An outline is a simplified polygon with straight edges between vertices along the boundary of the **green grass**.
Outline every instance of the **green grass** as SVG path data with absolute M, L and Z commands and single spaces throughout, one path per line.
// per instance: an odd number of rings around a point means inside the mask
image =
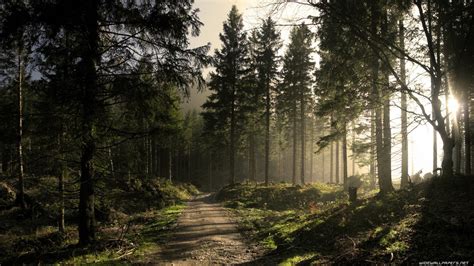
M 102 263 L 107 264 L 115 262 L 119 263 L 138 261 L 142 260 L 147 256 L 157 252 L 162 244 L 167 242 L 174 226 L 185 205 L 180 204 L 174 206 L 166 207 L 165 209 L 152 211 L 140 214 L 132 218 L 131 224 L 137 226 L 134 230 L 133 234 L 127 238 L 127 244 L 118 249 L 114 248 L 110 250 L 106 250 L 78 256 L 74 256 L 60 262 L 66 264 Z M 125 251 L 120 251 L 121 248 Z
M 30 184 L 27 193 L 39 203 L 45 211 L 34 219 L 25 216 L 19 208 L 15 207 L 0 211 L 0 264 L 65 263 L 69 264 L 96 263 L 112 263 L 121 261 L 138 260 L 151 252 L 155 252 L 166 240 L 172 231 L 176 220 L 184 207 L 183 202 L 200 192 L 193 186 L 188 184 L 173 184 L 167 181 L 155 179 L 139 182 L 122 187 L 118 184 L 108 184 L 111 188 L 105 193 L 98 193 L 96 200 L 96 209 L 98 220 L 97 242 L 93 245 L 86 247 L 77 247 L 78 235 L 74 220 L 77 216 L 77 199 L 68 198 L 66 202 L 66 231 L 63 235 L 57 232 L 55 216 L 59 207 L 53 194 L 55 180 L 52 176 L 35 179 L 36 184 Z M 98 187 L 106 186 L 106 184 L 98 184 Z
M 268 256 L 261 259 L 262 263 L 280 264 L 285 265 L 316 263 L 414 263 L 425 260 L 473 260 L 474 256 L 472 235 L 474 216 L 474 194 L 472 178 L 464 177 L 457 177 L 451 180 L 436 179 L 430 182 L 382 196 L 376 195 L 371 191 L 361 196 L 361 200 L 351 204 L 339 190 L 319 184 L 313 185 L 309 188 L 301 187 L 290 189 L 285 185 L 279 185 L 262 188 L 254 185 L 240 185 L 222 190 L 221 197 L 241 218 L 240 225 L 244 232 L 269 250 Z M 282 206 L 279 197 L 275 197 L 280 204 L 279 208 L 268 208 L 274 205 L 269 197 L 262 202 L 256 195 L 261 195 L 261 190 L 272 191 L 275 195 L 281 190 L 292 190 L 294 194 L 290 201 Z M 312 200 L 311 204 L 301 204 L 301 198 Z M 306 190 L 314 194 L 298 198 Z

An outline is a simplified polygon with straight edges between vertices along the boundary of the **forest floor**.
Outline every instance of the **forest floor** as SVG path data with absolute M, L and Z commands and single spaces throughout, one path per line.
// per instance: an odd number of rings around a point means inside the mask
M 263 255 L 263 249 L 246 241 L 239 232 L 237 223 L 233 214 L 219 204 L 214 202 L 211 195 L 207 194 L 198 196 L 194 199 L 188 202 L 186 207 L 182 212 L 173 233 L 164 247 L 155 254 L 149 256 L 137 262 L 144 263 L 154 263 L 158 262 L 163 265 L 181 265 L 240 264 L 254 260 Z
M 131 184 L 99 184 L 102 189 L 112 187 L 107 194 L 103 193 L 96 198 L 96 216 L 98 224 L 97 241 L 93 245 L 82 247 L 77 245 L 78 237 L 76 224 L 77 210 L 77 199 L 73 197 L 66 197 L 66 227 L 64 233 L 58 233 L 56 216 L 58 207 L 54 189 L 55 178 L 49 177 L 28 179 L 26 192 L 29 198 L 35 202 L 35 208 L 24 212 L 14 205 L 12 199 L 4 199 L 7 190 L 14 194 L 14 179 L 0 182 L 0 228 L 0 264 L 55 264 L 128 263 L 142 260 L 154 253 L 166 243 L 174 230 L 177 220 L 187 205 L 183 204 L 199 193 L 194 186 L 188 184 L 172 183 L 162 180 L 155 179 Z
M 302 186 L 292 186 L 288 184 L 277 184 L 269 186 L 263 186 L 259 184 L 241 184 L 226 187 L 217 194 L 216 198 L 240 217 L 238 226 L 246 236 L 267 248 L 267 254 L 247 264 L 256 265 L 283 265 L 392 263 L 393 264 L 417 264 L 421 262 L 457 262 L 461 265 L 471 265 L 474 261 L 474 188 L 473 177 L 456 176 L 451 179 L 438 178 L 384 195 L 378 195 L 376 190 L 361 191 L 359 200 L 350 203 L 341 186 L 321 184 L 314 184 Z

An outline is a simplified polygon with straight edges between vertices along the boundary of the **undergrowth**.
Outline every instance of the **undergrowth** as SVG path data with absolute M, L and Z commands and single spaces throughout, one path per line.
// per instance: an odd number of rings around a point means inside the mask
M 114 187 L 105 193 L 98 193 L 96 200 L 96 216 L 98 223 L 97 242 L 90 246 L 84 247 L 77 246 L 78 237 L 76 224 L 77 214 L 77 199 L 74 193 L 74 186 L 70 186 L 70 191 L 65 202 L 66 210 L 66 227 L 64 233 L 59 233 L 56 224 L 56 214 L 59 206 L 53 191 L 55 179 L 51 177 L 43 177 L 27 190 L 28 197 L 33 198 L 42 211 L 35 214 L 22 212 L 18 207 L 4 206 L 0 209 L 0 264 L 39 263 L 61 263 L 74 264 L 137 260 L 156 249 L 165 242 L 184 206 L 183 202 L 199 192 L 194 186 L 187 184 L 174 184 L 166 180 L 153 179 L 122 186 L 103 183 L 99 185 L 103 191 L 110 187 Z
M 341 264 L 392 263 L 415 263 L 426 261 L 474 261 L 474 228 L 474 186 L 471 177 L 456 177 L 450 180 L 440 178 L 382 196 L 370 192 L 355 203 L 349 203 L 337 188 L 325 189 L 325 185 L 319 184 L 288 189 L 288 185 L 277 185 L 266 187 L 251 185 L 239 185 L 221 190 L 219 197 L 241 217 L 240 224 L 243 231 L 250 237 L 259 242 L 269 250 L 268 255 L 253 263 L 260 264 L 279 264 L 283 265 L 333 263 Z M 279 197 L 264 197 L 260 195 L 278 195 L 288 193 L 288 190 L 296 191 L 286 203 L 281 202 Z M 302 198 L 311 201 L 303 204 Z M 304 191 L 311 191 L 311 195 L 306 195 Z M 241 195 L 240 199 L 235 195 Z

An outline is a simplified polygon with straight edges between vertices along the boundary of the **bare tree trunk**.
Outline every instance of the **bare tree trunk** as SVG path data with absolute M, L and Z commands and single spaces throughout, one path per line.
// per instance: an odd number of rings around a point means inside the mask
M 453 127 L 454 147 L 454 152 L 453 156 L 454 162 L 454 172 L 456 173 L 460 173 L 461 167 L 462 149 L 461 151 L 462 145 L 462 138 L 460 125 L 461 115 L 461 110 L 457 110 L 457 112 L 455 116 L 455 120 L 453 122 Z
M 17 142 L 17 149 L 18 171 L 18 189 L 17 202 L 20 206 L 22 210 L 26 209 L 24 186 L 24 176 L 23 153 L 22 141 L 23 139 L 23 92 L 24 72 L 23 59 L 22 61 L 23 52 L 23 48 L 20 39 L 18 46 L 18 82 L 17 93 L 18 115 Z
M 61 173 L 59 175 L 58 185 L 59 197 L 59 207 L 60 209 L 58 219 L 58 229 L 60 233 L 64 233 L 65 231 L 65 214 L 64 195 L 64 180 L 67 175 L 66 173 L 67 169 L 62 169 Z
M 339 153 L 340 147 L 339 147 L 340 145 L 339 140 L 336 140 L 336 148 L 335 157 L 336 155 L 335 162 L 335 176 L 336 184 L 339 184 L 340 182 L 340 178 L 339 174 L 340 168 L 340 163 L 339 161 L 340 157 Z
M 330 183 L 333 183 L 334 181 L 333 173 L 334 163 L 334 145 L 333 141 L 331 141 L 330 146 Z
M 314 137 L 314 119 L 311 119 L 310 139 L 309 152 L 310 150 L 310 182 L 314 182 L 313 177 L 313 155 L 314 153 L 313 149 Z
M 270 87 L 268 83 L 267 84 L 266 88 L 265 111 L 265 167 L 264 165 L 265 171 L 264 175 L 265 181 L 265 185 L 268 186 L 269 180 L 269 173 L 270 141 L 270 110 L 271 106 L 270 97 Z
M 378 170 L 383 170 L 384 174 L 381 176 L 380 189 L 382 193 L 393 191 L 392 179 L 391 174 L 392 167 L 391 166 L 391 150 L 392 142 L 391 144 L 392 135 L 391 137 L 390 110 L 390 90 L 389 77 L 387 67 L 384 63 L 382 66 L 382 76 L 385 88 L 387 89 L 387 93 L 382 93 L 383 101 L 383 121 L 382 119 L 383 127 L 383 165 L 384 165 L 383 169 Z M 388 10 L 384 9 L 382 15 L 381 33 L 384 38 L 387 33 L 388 29 L 388 16 L 387 11 Z
M 293 159 L 292 172 L 292 182 L 294 186 L 296 183 L 296 160 L 297 152 L 296 154 L 297 140 L 297 132 L 296 113 L 296 101 L 294 102 L 293 113 L 293 154 L 292 161 Z
M 383 161 L 385 170 L 385 174 L 383 176 L 384 183 L 380 185 L 384 187 L 383 191 L 393 191 L 393 187 L 391 173 L 391 148 L 392 144 L 391 142 L 392 136 L 391 136 L 390 113 L 390 99 L 388 95 L 384 100 L 383 113 L 383 136 L 384 140 L 383 145 L 383 156 L 384 154 Z M 388 84 L 388 75 L 386 78 L 387 86 Z
M 371 188 L 375 188 L 376 180 L 376 156 L 375 126 L 375 114 L 373 108 L 370 112 L 371 125 L 370 146 L 370 170 L 369 168 L 370 176 L 370 184 Z
M 471 137 L 470 118 L 470 91 L 468 87 L 464 92 L 464 99 L 463 103 L 464 115 L 464 128 L 465 152 L 464 168 L 466 176 L 471 174 L 471 151 L 472 141 Z
M 229 172 L 230 170 L 229 182 L 232 186 L 235 182 L 235 132 L 236 128 L 235 113 L 235 85 L 233 85 L 232 91 L 231 110 L 230 131 L 230 150 L 229 167 L 230 165 Z
M 407 187 L 409 178 L 408 171 L 408 134 L 407 111 L 408 106 L 407 103 L 407 97 L 406 93 L 402 91 L 401 94 L 401 134 L 402 138 L 401 173 L 401 188 Z M 404 26 L 403 19 L 399 19 L 399 34 L 400 48 L 403 52 L 405 49 L 405 40 L 404 36 L 405 32 Z M 403 83 L 406 84 L 406 69 L 405 58 L 401 56 L 400 63 L 400 77 Z
M 342 157 L 343 167 L 343 181 L 344 189 L 347 189 L 348 168 L 348 164 L 347 147 L 347 126 L 345 121 L 344 124 L 344 128 L 342 144 L 342 153 L 343 159 Z
M 191 182 L 191 177 L 192 161 L 192 148 L 191 144 L 189 144 L 188 149 L 188 155 L 187 170 L 188 168 L 187 175 L 187 181 L 190 182 Z
M 321 151 L 321 158 L 322 156 L 321 161 L 321 182 L 324 182 L 325 180 L 325 153 L 324 149 L 322 150 Z
M 156 177 L 157 175 L 157 157 L 156 136 L 153 134 L 151 137 L 151 173 L 153 177 Z
M 253 129 L 250 135 L 249 133 L 248 140 L 249 138 L 249 177 L 250 181 L 255 182 L 256 182 L 256 165 L 255 146 L 255 142 L 254 135 L 255 133 Z
M 212 191 L 212 182 L 213 178 L 212 167 L 212 163 L 213 157 L 211 152 L 209 152 L 209 191 Z
M 97 116 L 97 66 L 100 60 L 99 50 L 98 17 L 98 2 L 92 0 L 88 0 L 83 2 L 84 13 L 83 14 L 85 23 L 83 25 L 86 36 L 84 47 L 86 47 L 82 55 L 82 63 L 84 67 L 84 82 L 83 86 L 84 90 L 83 98 L 81 103 L 83 111 L 82 134 L 82 148 L 80 164 L 81 168 L 79 212 L 79 244 L 86 245 L 95 241 L 96 237 L 95 203 L 94 180 L 94 165 L 93 161 L 96 150 L 95 135 L 94 130 Z
M 171 146 L 168 151 L 168 178 L 171 183 L 172 181 L 172 164 L 173 166 L 172 161 L 172 151 Z
M 352 135 L 351 146 L 352 164 L 352 175 L 354 176 L 356 175 L 355 168 L 355 145 L 356 137 L 355 128 L 355 124 L 353 120 L 352 123 Z
M 305 103 L 304 94 L 302 91 L 301 95 L 300 104 L 301 111 L 300 109 L 300 117 L 301 123 L 300 127 L 301 141 L 301 167 L 300 172 L 301 170 L 300 178 L 301 184 L 304 185 L 305 183 L 305 144 L 306 146 L 305 137 Z

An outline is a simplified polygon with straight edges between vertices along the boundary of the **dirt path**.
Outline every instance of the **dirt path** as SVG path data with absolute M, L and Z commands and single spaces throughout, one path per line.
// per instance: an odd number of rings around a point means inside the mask
M 188 203 L 186 208 L 178 220 L 178 224 L 174 234 L 170 241 L 158 255 L 153 260 L 153 262 L 165 265 L 191 265 L 214 264 L 239 264 L 249 262 L 262 255 L 262 250 L 255 246 L 247 243 L 237 229 L 237 225 L 228 211 L 219 204 L 212 202 L 210 195 L 205 195 L 196 198 Z

